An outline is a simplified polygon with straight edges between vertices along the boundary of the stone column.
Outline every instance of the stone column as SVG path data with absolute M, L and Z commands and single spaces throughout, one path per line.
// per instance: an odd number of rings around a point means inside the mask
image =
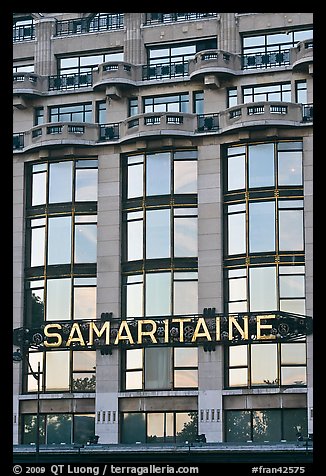
M 218 40 L 218 49 L 224 50 L 231 53 L 240 54 L 241 52 L 241 46 L 240 37 L 238 29 L 238 24 L 235 13 L 220 13 L 220 32 Z
M 133 64 L 146 64 L 146 50 L 142 40 L 142 32 L 141 28 L 142 22 L 142 18 L 145 14 L 137 13 L 125 13 L 125 25 L 126 31 L 124 47 L 125 54 L 124 58 L 126 62 L 129 62 Z
M 52 42 L 52 38 L 55 32 L 55 24 L 56 20 L 53 18 L 43 18 L 45 19 L 40 19 L 35 22 L 36 35 L 35 56 L 34 60 L 35 64 L 35 73 L 41 75 L 47 76 L 57 74 L 57 69 L 56 60 L 53 53 Z

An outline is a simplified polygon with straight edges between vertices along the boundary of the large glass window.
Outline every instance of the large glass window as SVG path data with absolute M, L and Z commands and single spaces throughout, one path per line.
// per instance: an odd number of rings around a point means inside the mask
M 99 64 L 111 61 L 123 61 L 123 52 L 105 52 L 107 53 L 95 54 L 91 54 L 79 56 L 71 56 L 58 59 L 58 68 L 59 74 L 69 74 L 73 73 L 78 74 L 91 72 L 97 68 Z
M 81 103 L 79 104 L 68 105 L 58 106 L 51 106 L 49 109 L 49 122 L 86 122 L 90 123 L 93 122 L 92 111 L 92 103 Z
M 274 83 L 269 85 L 245 87 L 243 89 L 243 103 L 247 103 L 263 101 L 266 102 L 270 101 L 274 101 L 291 102 L 291 82 L 285 83 Z
M 144 97 L 143 100 L 143 107 L 144 113 L 167 112 L 189 112 L 189 96 L 188 92 L 183 94 L 176 94 L 172 95 Z
M 196 347 L 184 347 L 180 348 L 160 347 L 155 346 L 142 349 L 129 349 L 125 351 L 123 362 L 123 386 L 125 390 L 152 390 L 186 388 L 198 388 L 198 351 Z
M 275 442 L 286 441 L 293 442 L 297 441 L 297 437 L 298 431 L 305 435 L 307 434 L 307 412 L 305 408 L 294 409 L 289 409 L 248 410 L 231 410 L 225 412 L 226 428 L 225 433 L 226 441 L 231 442 Z
M 198 434 L 198 420 L 197 411 L 181 412 L 158 412 L 141 412 L 121 413 L 121 419 L 122 423 L 121 428 L 121 443 L 157 443 L 180 442 L 188 441 L 193 443 L 196 439 Z

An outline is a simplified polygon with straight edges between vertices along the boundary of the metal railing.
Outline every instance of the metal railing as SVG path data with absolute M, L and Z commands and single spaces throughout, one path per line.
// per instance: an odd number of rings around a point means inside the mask
M 286 50 L 282 51 L 276 50 L 278 51 L 271 51 L 262 53 L 248 54 L 242 54 L 242 69 L 254 69 L 271 68 L 269 67 L 288 65 L 290 64 L 290 50 Z
M 67 74 L 48 76 L 48 91 L 55 90 L 68 90 L 72 89 L 72 90 L 83 87 L 92 86 L 93 82 L 92 73 L 88 71 L 88 73 Z
M 119 139 L 119 123 L 111 123 L 109 124 L 100 124 L 99 129 L 100 127 L 99 134 L 99 141 L 103 141 Z
M 219 115 L 217 114 L 199 114 L 201 115 L 197 115 L 197 128 L 196 132 L 204 132 L 217 131 L 219 128 Z
M 155 79 L 170 78 L 181 77 L 185 76 L 189 74 L 189 64 L 188 60 L 184 60 L 178 62 L 164 63 L 152 65 L 143 65 L 142 70 L 142 79 L 145 80 Z
M 29 24 L 17 26 L 13 26 L 13 42 L 17 42 L 22 41 L 31 40 L 35 39 L 35 28 L 34 24 L 31 23 Z
M 17 133 L 13 134 L 13 150 L 18 150 L 24 148 L 24 133 Z
M 169 23 L 181 21 L 185 21 L 194 20 L 213 17 L 217 17 L 218 13 L 146 13 L 145 21 L 145 25 L 148 25 L 160 23 Z
M 96 32 L 101 31 L 113 30 L 122 29 L 124 26 L 124 13 L 118 13 L 112 14 L 101 14 L 96 16 L 92 18 L 82 18 L 71 20 L 62 20 L 56 22 L 56 27 L 55 36 L 63 36 L 75 34 Z
M 312 122 L 313 120 L 313 104 L 305 104 L 301 106 L 303 107 L 302 108 L 303 122 Z

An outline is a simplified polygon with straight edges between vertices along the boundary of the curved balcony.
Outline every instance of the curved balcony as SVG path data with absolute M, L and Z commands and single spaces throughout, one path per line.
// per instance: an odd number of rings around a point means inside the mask
M 223 133 L 231 129 L 265 126 L 300 126 L 304 121 L 302 104 L 283 102 L 274 102 L 259 102 L 243 104 L 238 106 L 231 107 L 220 113 L 220 128 Z
M 129 85 L 134 86 L 137 81 L 141 80 L 141 67 L 125 62 L 120 61 L 114 62 L 109 62 L 103 63 L 98 66 L 98 70 L 93 71 L 93 86 L 94 90 L 104 88 L 108 85 L 118 85 L 116 86 L 125 85 Z
M 184 135 L 189 136 L 193 134 L 197 126 L 197 114 L 176 112 L 154 112 L 136 115 L 129 118 L 121 123 L 121 140 L 126 140 L 133 139 L 136 137 L 169 135 Z
M 313 39 L 309 39 L 298 43 L 298 45 L 290 50 L 290 54 L 292 67 L 294 71 L 307 72 L 311 72 L 310 69 L 312 67 L 313 59 Z
M 94 145 L 99 139 L 99 128 L 98 124 L 75 122 L 70 122 L 66 123 L 60 122 L 58 123 L 47 123 L 32 128 L 24 134 L 24 150 L 34 148 L 64 145 Z
M 189 75 L 190 79 L 194 78 L 198 79 L 208 74 L 217 74 L 222 76 L 227 75 L 237 75 L 241 70 L 241 56 L 236 54 L 231 53 L 221 50 L 213 49 L 198 52 L 193 59 L 189 61 Z
M 44 96 L 47 92 L 47 77 L 41 76 L 34 73 L 27 72 L 25 73 L 13 73 L 13 105 L 19 109 L 23 109 L 27 107 L 27 104 L 25 103 L 25 99 L 34 96 Z

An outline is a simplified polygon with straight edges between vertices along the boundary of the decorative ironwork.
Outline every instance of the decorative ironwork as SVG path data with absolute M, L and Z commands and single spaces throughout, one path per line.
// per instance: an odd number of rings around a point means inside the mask
M 299 340 L 303 337 L 312 333 L 312 317 L 278 311 L 272 312 L 239 313 L 227 315 L 215 312 L 215 308 L 205 308 L 202 314 L 165 317 L 159 318 L 135 318 L 123 320 L 112 317 L 112 313 L 103 313 L 100 320 L 88 320 L 47 322 L 39 328 L 29 328 L 23 327 L 15 329 L 13 333 L 13 343 L 23 349 L 31 348 L 43 351 L 59 348 L 78 350 L 108 350 L 112 351 L 113 347 L 139 347 L 161 345 L 191 345 L 204 346 L 204 350 L 214 350 L 216 345 L 247 344 L 260 341 L 267 342 L 286 342 Z

